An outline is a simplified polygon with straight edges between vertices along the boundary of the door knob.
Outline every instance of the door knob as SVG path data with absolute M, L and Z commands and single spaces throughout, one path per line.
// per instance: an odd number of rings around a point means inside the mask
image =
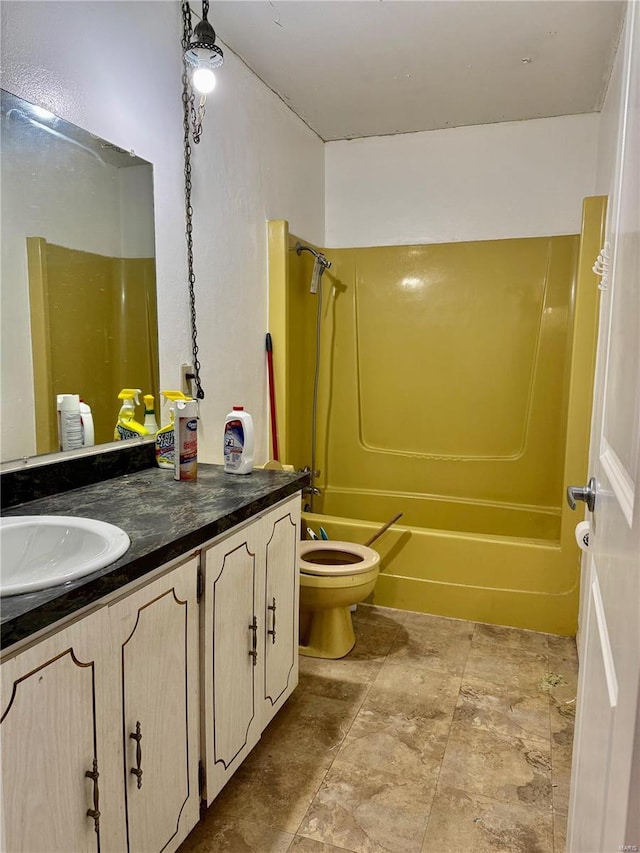
M 586 487 L 569 486 L 567 489 L 567 502 L 572 510 L 576 510 L 576 501 L 580 500 L 585 502 L 590 512 L 594 512 L 596 497 L 596 481 L 594 477 L 591 477 Z

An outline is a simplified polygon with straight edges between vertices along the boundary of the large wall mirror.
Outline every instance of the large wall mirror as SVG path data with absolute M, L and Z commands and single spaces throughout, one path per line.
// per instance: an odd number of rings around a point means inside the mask
M 158 399 L 159 381 L 153 195 L 153 173 L 151 164 L 3 90 L 1 94 L 2 191 L 1 248 L 1 333 L 0 458 L 4 461 L 58 451 L 56 395 L 76 394 L 92 408 L 96 444 L 112 441 L 120 405 L 117 397 L 122 388 L 139 388 Z

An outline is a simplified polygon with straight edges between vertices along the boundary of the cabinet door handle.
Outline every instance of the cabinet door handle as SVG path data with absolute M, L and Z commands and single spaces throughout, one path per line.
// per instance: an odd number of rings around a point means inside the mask
M 136 767 L 130 769 L 130 773 L 137 777 L 137 786 L 139 790 L 142 785 L 142 779 L 143 771 L 141 767 L 142 756 L 141 743 L 142 738 L 140 721 L 136 721 L 136 729 L 135 733 L 130 733 L 129 737 L 136 741 Z
M 274 596 L 272 600 L 272 605 L 267 605 L 267 610 L 271 610 L 273 613 L 272 629 L 267 631 L 267 634 L 272 636 L 272 644 L 275 644 L 276 640 L 276 599 Z
M 252 657 L 253 665 L 256 666 L 257 664 L 257 632 L 258 628 L 256 616 L 254 614 L 252 622 L 249 626 L 249 630 L 253 632 L 252 641 L 252 648 L 249 652 L 249 656 Z
M 98 782 L 99 776 L 97 759 L 94 758 L 92 771 L 85 771 L 85 777 L 93 780 L 93 809 L 88 809 L 86 815 L 94 820 L 94 828 L 96 833 L 99 833 L 99 821 L 100 817 L 99 804 L 99 787 Z

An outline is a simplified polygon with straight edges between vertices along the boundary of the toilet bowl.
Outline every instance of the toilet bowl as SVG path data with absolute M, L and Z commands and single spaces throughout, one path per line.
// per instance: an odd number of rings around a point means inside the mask
M 373 591 L 379 572 L 380 555 L 371 548 L 353 542 L 329 541 L 304 541 L 300 543 L 300 641 L 299 650 L 302 655 L 320 658 L 335 659 L 343 657 L 354 647 L 355 639 L 350 609 L 352 605 L 362 601 Z

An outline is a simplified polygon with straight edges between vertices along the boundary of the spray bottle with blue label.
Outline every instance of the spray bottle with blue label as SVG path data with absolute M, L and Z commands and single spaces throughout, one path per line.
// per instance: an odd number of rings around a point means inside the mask
M 224 431 L 224 472 L 239 474 L 249 474 L 253 467 L 254 439 L 253 421 L 251 415 L 244 411 L 243 406 L 234 406 L 232 411 L 226 416 Z

